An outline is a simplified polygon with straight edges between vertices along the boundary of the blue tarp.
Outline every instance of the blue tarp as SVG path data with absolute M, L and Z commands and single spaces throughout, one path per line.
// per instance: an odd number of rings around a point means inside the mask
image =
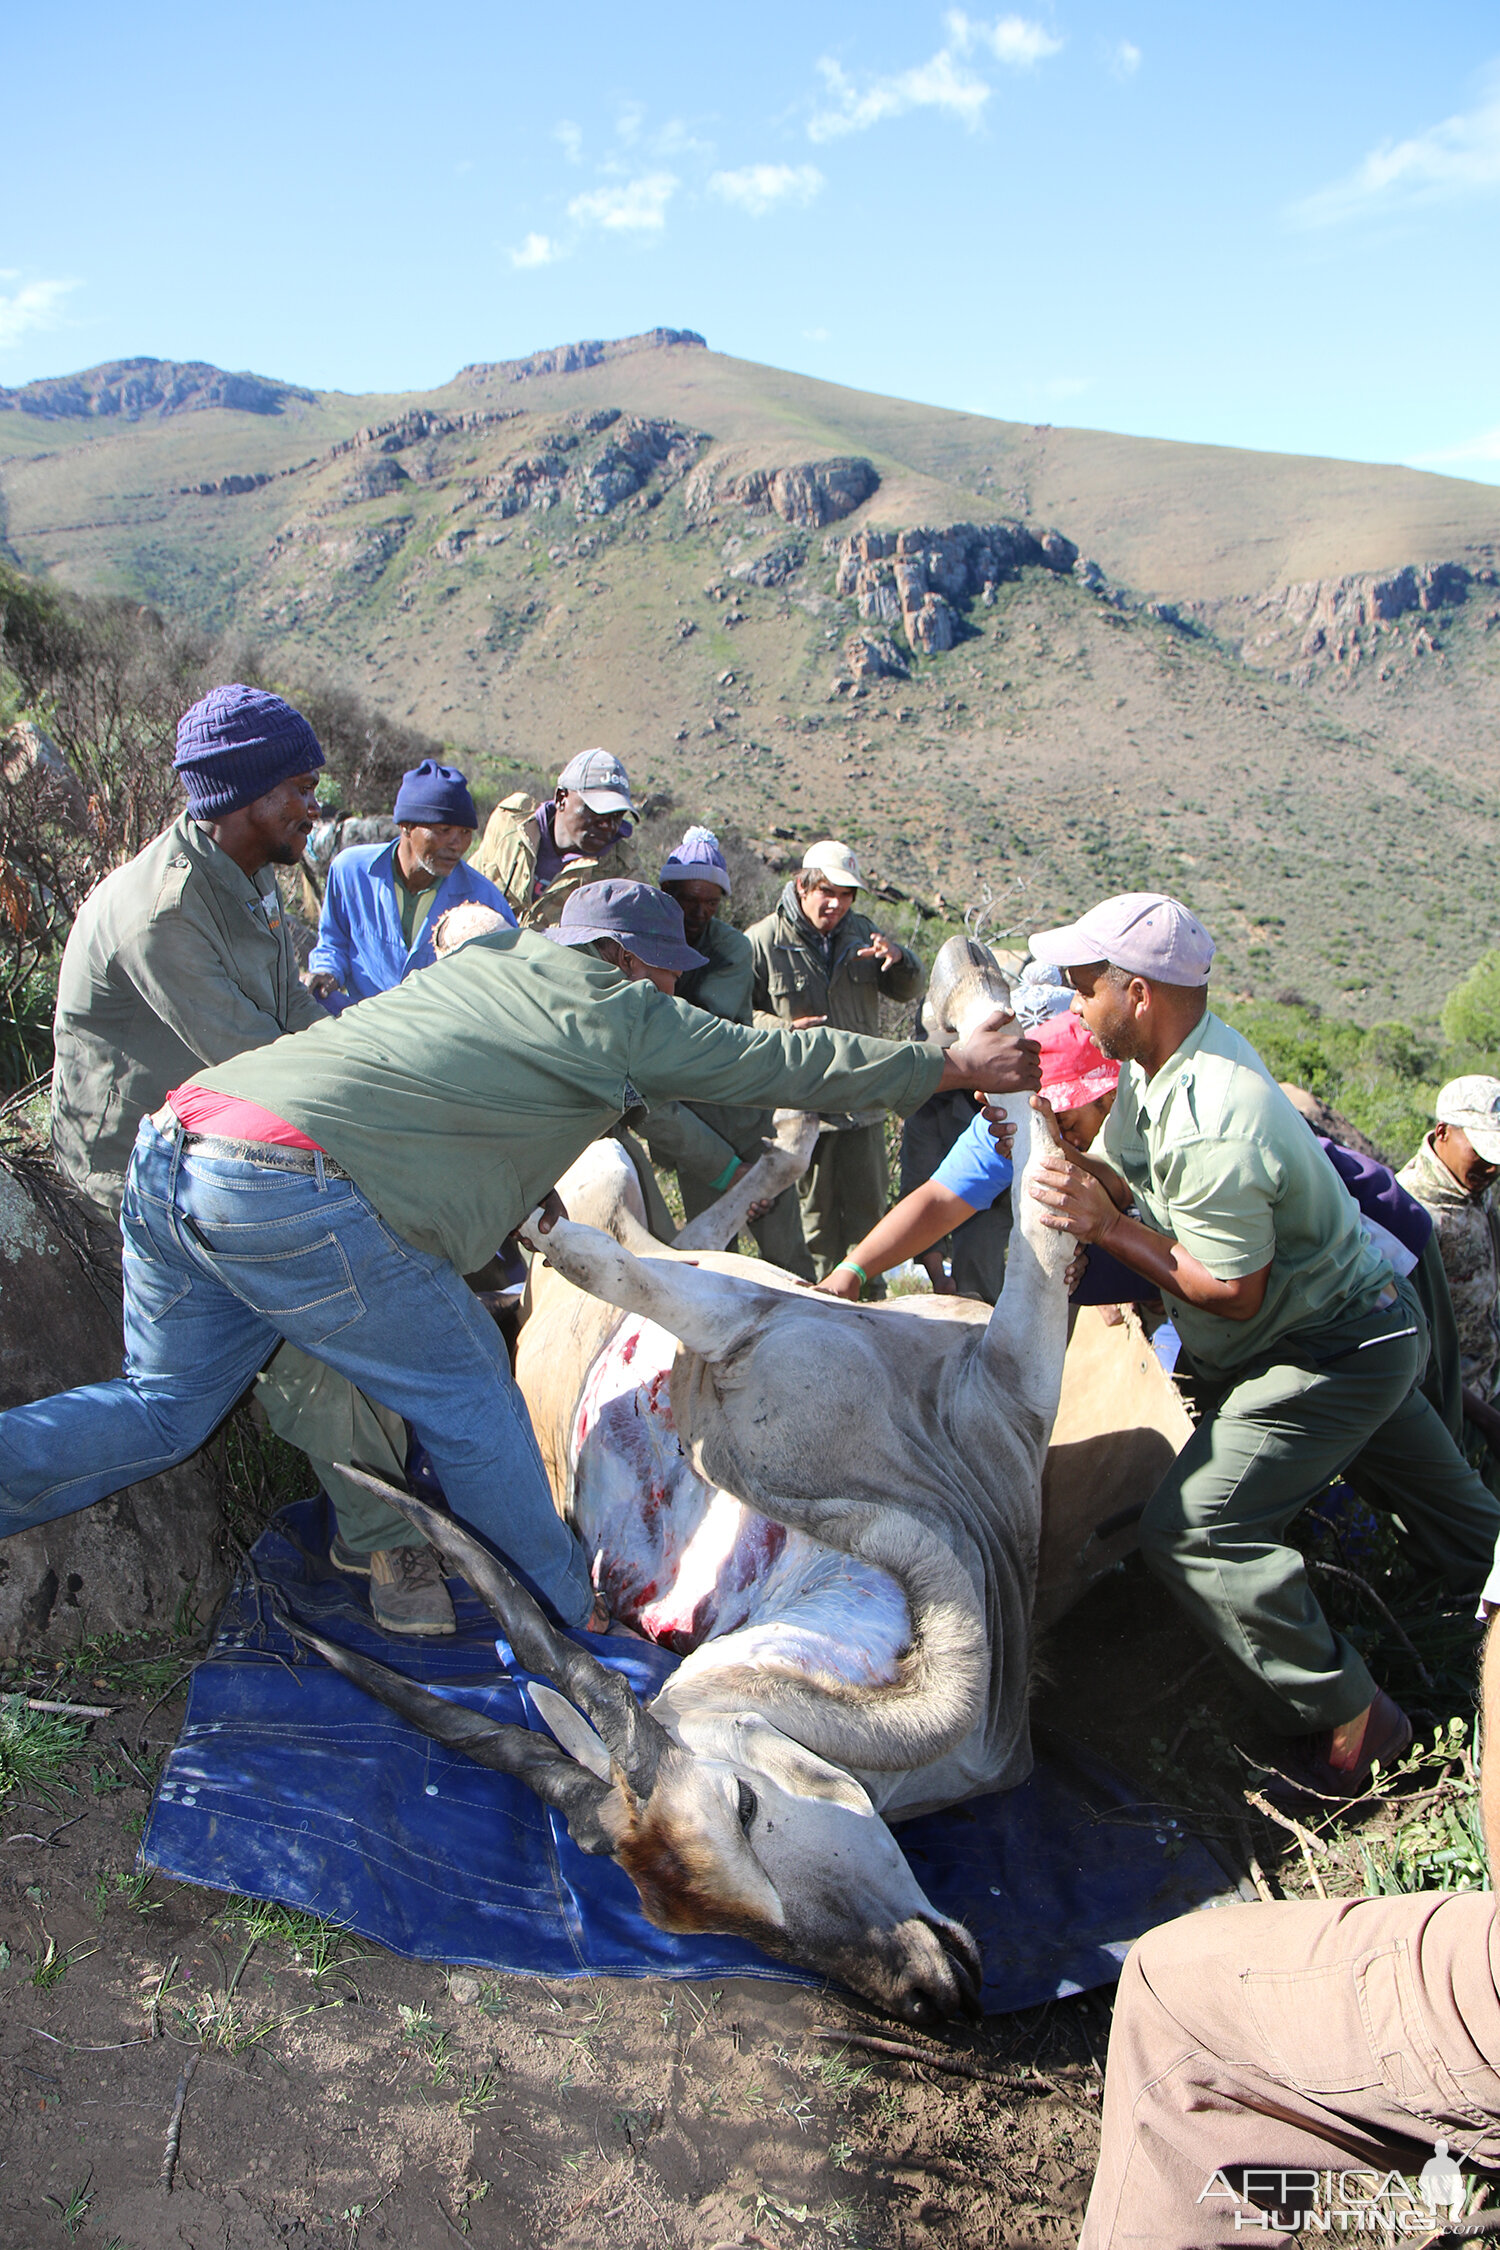
M 362 1584 L 339 1577 L 326 1562 L 331 1523 L 322 1498 L 285 1510 L 259 1540 L 223 1611 L 210 1653 L 194 1674 L 183 1731 L 166 1764 L 142 1839 L 142 1862 L 180 1880 L 283 1902 L 332 1919 L 404 1956 L 537 1975 L 757 1976 L 812 1982 L 734 1938 L 672 1937 L 644 1921 L 631 1882 L 610 1860 L 579 1853 L 562 1822 L 522 1785 L 434 1744 L 293 1642 L 272 1615 L 271 1589 L 309 1626 L 501 1720 L 541 1727 L 491 1619 L 462 1580 L 450 1582 L 460 1629 L 454 1638 L 397 1641 L 372 1627 Z M 999 2013 L 1114 1980 L 1128 1943 L 1148 1928 L 1226 1891 L 1226 1876 L 1203 1847 L 1161 1827 L 1107 1768 L 1062 1744 L 1042 1742 L 1034 1775 L 1022 1788 L 901 1825 L 898 1839 L 933 1905 L 969 1926 L 985 1953 L 985 2007 Z M 654 1693 L 677 1660 L 651 1646 L 622 1639 L 590 1645 L 643 1695 Z

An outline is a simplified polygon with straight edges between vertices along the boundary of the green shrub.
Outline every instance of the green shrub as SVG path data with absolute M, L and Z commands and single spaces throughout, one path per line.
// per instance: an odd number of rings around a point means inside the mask
M 1488 951 L 1449 994 L 1441 1011 L 1442 1029 L 1452 1045 L 1480 1049 L 1489 1059 L 1487 1067 L 1492 1071 L 1500 1051 L 1500 951 Z

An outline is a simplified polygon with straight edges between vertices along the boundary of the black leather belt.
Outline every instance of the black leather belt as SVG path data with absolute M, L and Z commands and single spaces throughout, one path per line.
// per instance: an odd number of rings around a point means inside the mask
M 280 1143 L 234 1139 L 208 1134 L 197 1134 L 183 1128 L 169 1105 L 164 1105 L 150 1120 L 161 1133 L 180 1135 L 183 1146 L 212 1157 L 314 1174 L 321 1168 L 324 1175 L 344 1179 L 353 1177 L 330 1157 L 318 1150 L 301 1148 Z
M 210 1157 L 313 1174 L 321 1167 L 324 1176 L 346 1179 L 352 1177 L 331 1158 L 321 1152 L 277 1143 L 235 1140 L 213 1135 L 201 1135 L 184 1131 L 181 1135 L 184 1149 Z

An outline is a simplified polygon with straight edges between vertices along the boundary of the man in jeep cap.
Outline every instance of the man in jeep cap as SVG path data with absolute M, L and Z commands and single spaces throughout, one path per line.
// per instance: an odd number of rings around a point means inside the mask
M 1435 1107 L 1435 1126 L 1397 1178 L 1431 1214 L 1457 1323 L 1464 1415 L 1472 1433 L 1471 1456 L 1493 1490 L 1500 1485 L 1500 1412 L 1495 1399 L 1500 1386 L 1500 1218 L 1493 1208 L 1492 1186 L 1500 1172 L 1500 1078 L 1468 1074 L 1441 1087 Z
M 853 906 L 863 880 L 854 852 L 839 840 L 823 839 L 807 848 L 800 872 L 786 886 L 775 910 L 747 930 L 754 960 L 753 1019 L 756 1026 L 801 1029 L 822 1026 L 871 1035 L 879 1032 L 881 998 L 908 1004 L 922 996 L 926 974 L 914 953 L 880 931 Z M 883 1216 L 889 1195 L 883 1119 L 872 1113 L 824 1117 L 813 1159 L 798 1188 L 802 1227 L 815 1279 L 824 1279 Z M 876 1280 L 869 1294 L 883 1297 L 884 1284 Z
M 603 880 L 634 877 L 634 856 L 627 843 L 633 806 L 626 769 L 612 753 L 598 747 L 575 755 L 561 771 L 552 798 L 534 806 L 525 791 L 503 799 L 492 814 L 471 864 L 500 890 L 522 927 L 547 928 L 558 923 L 565 902 L 579 887 Z

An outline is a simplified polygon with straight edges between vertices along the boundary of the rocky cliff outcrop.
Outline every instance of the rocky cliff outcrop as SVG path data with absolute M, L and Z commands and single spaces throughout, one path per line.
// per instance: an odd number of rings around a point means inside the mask
M 845 672 L 856 682 L 877 678 L 909 678 L 910 664 L 887 634 L 873 635 L 866 633 L 854 633 L 845 641 L 842 654 Z
M 759 555 L 739 563 L 730 570 L 730 578 L 763 588 L 776 588 L 786 583 L 805 563 L 806 549 L 803 543 L 785 542 L 769 548 Z
M 164 419 L 180 412 L 218 408 L 258 414 L 280 414 L 289 400 L 311 403 L 316 395 L 312 391 L 246 373 L 228 373 L 207 363 L 181 363 L 145 357 L 107 363 L 72 376 L 40 380 L 12 389 L 0 388 L 0 411 L 22 411 L 44 420 L 114 416 L 132 422 L 150 414 Z
M 798 528 L 818 529 L 849 516 L 879 489 L 880 478 L 872 463 L 863 457 L 834 457 L 824 460 L 777 467 L 758 467 L 733 472 L 724 461 L 704 463 L 694 474 L 685 495 L 689 522 L 700 524 L 709 520 L 717 506 L 737 504 L 753 515 L 773 513 Z
M 461 369 L 455 380 L 473 382 L 519 382 L 530 378 L 578 372 L 627 355 L 670 347 L 706 348 L 705 337 L 693 331 L 658 327 L 627 338 L 612 340 L 588 340 L 556 347 L 520 359 L 491 363 L 473 363 Z
M 563 428 L 544 438 L 539 449 L 510 462 L 483 480 L 473 495 L 487 503 L 486 511 L 506 517 L 567 504 L 580 516 L 602 516 L 653 487 L 649 499 L 654 500 L 688 471 L 706 439 L 670 421 L 648 420 L 611 411 L 589 417 L 577 428 Z M 589 447 L 588 438 L 607 433 L 607 442 L 596 451 Z
M 1251 605 L 1252 628 L 1241 646 L 1245 662 L 1260 666 L 1289 660 L 1295 638 L 1297 660 L 1310 667 L 1337 662 L 1354 668 L 1379 639 L 1382 631 L 1410 614 L 1450 611 L 1466 603 L 1472 587 L 1494 587 L 1500 580 L 1496 568 L 1450 560 L 1407 565 L 1385 573 L 1353 573 L 1269 589 Z M 1425 651 L 1433 647 L 1429 634 Z
M 860 619 L 879 626 L 902 628 L 912 649 L 923 654 L 943 653 L 954 645 L 959 633 L 959 610 L 974 598 L 992 599 L 996 584 L 1030 566 L 1063 574 L 1073 571 L 1079 559 L 1077 546 L 1055 530 L 1034 531 L 1020 522 L 1008 521 L 981 526 L 958 524 L 939 529 L 921 527 L 896 532 L 867 530 L 854 533 L 836 545 L 835 591 L 841 598 L 854 598 Z

